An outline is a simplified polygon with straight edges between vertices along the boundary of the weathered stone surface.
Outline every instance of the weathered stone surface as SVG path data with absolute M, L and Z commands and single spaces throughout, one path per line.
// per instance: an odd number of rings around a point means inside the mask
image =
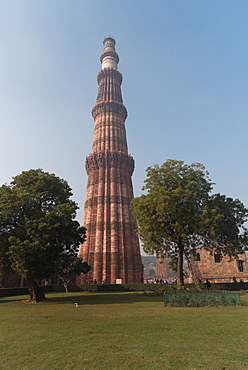
M 237 259 L 230 260 L 229 256 L 224 256 L 222 259 L 218 258 L 218 254 L 214 253 L 211 256 L 210 252 L 204 249 L 199 249 L 197 254 L 192 262 L 192 266 L 194 275 L 196 279 L 200 280 L 204 283 L 207 279 L 214 283 L 224 283 L 233 282 L 233 276 L 238 282 L 241 279 L 246 282 L 248 281 L 248 253 L 240 254 Z M 189 282 L 193 282 L 193 277 L 191 273 L 189 280 Z
M 160 259 L 158 257 L 156 265 L 156 271 L 157 277 L 158 279 L 162 279 L 167 280 L 168 278 L 168 258 Z
M 83 224 L 87 229 L 87 239 L 80 249 L 80 254 L 83 258 L 92 268 L 91 272 L 78 278 L 78 282 L 83 283 L 87 280 L 105 281 L 112 284 L 116 283 L 116 279 L 121 279 L 122 283 L 139 283 L 143 281 L 143 268 L 140 253 L 139 241 L 135 231 L 135 223 L 133 219 L 130 203 L 133 198 L 132 174 L 134 169 L 134 160 L 128 153 L 125 125 L 127 110 L 123 104 L 121 91 L 122 75 L 116 68 L 109 68 L 109 64 L 117 66 L 119 59 L 114 47 L 116 42 L 109 36 L 104 41 L 104 51 L 100 57 L 103 64 L 102 69 L 97 76 L 97 81 L 99 86 L 96 104 L 91 111 L 94 119 L 94 132 L 92 152 L 86 159 L 86 169 L 88 177 Z

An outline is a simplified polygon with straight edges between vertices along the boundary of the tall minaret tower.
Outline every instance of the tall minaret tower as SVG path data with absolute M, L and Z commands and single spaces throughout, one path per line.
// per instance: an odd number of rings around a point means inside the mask
M 83 225 L 87 228 L 87 235 L 86 242 L 81 246 L 79 255 L 91 266 L 92 271 L 86 275 L 81 276 L 81 282 L 92 279 L 98 282 L 104 281 L 113 284 L 121 278 L 122 283 L 140 283 L 143 279 L 143 268 L 141 260 L 139 244 L 131 211 L 130 203 L 133 198 L 133 189 L 131 177 L 134 169 L 134 160 L 128 153 L 125 125 L 127 110 L 123 104 L 121 90 L 122 76 L 117 68 L 119 57 L 115 50 L 115 40 L 109 35 L 103 40 L 104 50 L 100 57 L 102 68 L 97 75 L 98 93 L 96 103 L 92 110 L 92 114 L 94 121 L 94 134 L 91 154 L 86 159 L 86 169 L 88 177 Z

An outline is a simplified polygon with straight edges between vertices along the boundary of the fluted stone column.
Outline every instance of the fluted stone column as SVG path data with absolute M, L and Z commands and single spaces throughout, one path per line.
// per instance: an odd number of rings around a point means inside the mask
M 134 160 L 128 153 L 125 125 L 127 114 L 126 108 L 123 104 L 121 90 L 122 76 L 117 68 L 119 57 L 115 50 L 115 40 L 110 36 L 103 39 L 104 50 L 100 57 L 102 68 L 97 75 L 98 93 L 95 105 L 92 110 L 92 114 L 94 121 L 94 134 L 91 154 L 86 159 L 86 169 L 88 177 L 83 225 L 87 228 L 87 235 L 86 242 L 81 246 L 79 254 L 92 267 L 92 271 L 86 275 L 82 275 L 79 280 L 82 284 L 86 280 L 96 280 L 100 282 L 105 281 L 112 284 L 116 283 L 116 279 L 121 279 L 123 283 L 139 283 L 143 281 L 143 268 L 141 260 L 139 242 L 135 230 L 135 226 L 130 205 L 133 196 L 132 175 L 134 168 Z

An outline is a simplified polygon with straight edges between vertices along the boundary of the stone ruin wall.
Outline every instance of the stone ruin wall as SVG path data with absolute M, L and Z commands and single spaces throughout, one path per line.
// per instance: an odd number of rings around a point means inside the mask
M 213 283 L 226 283 L 233 282 L 233 276 L 239 282 L 241 278 L 243 282 L 248 282 L 248 253 L 245 253 L 238 256 L 238 260 L 233 258 L 230 262 L 229 256 L 225 256 L 221 259 L 219 259 L 219 255 L 214 252 L 212 256 L 209 251 L 202 249 L 198 250 L 193 262 L 192 266 L 195 279 L 200 279 L 202 283 L 205 283 L 206 279 Z M 193 277 L 191 272 L 188 280 L 189 284 L 193 282 Z

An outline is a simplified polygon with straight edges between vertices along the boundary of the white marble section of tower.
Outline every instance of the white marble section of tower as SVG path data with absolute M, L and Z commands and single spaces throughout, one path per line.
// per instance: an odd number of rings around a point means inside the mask
M 103 56 L 101 59 L 102 65 L 102 69 L 107 68 L 113 68 L 117 69 L 118 68 L 117 65 L 119 61 L 118 55 L 116 54 L 115 49 L 115 40 L 110 36 L 109 36 L 104 39 L 104 49 Z

